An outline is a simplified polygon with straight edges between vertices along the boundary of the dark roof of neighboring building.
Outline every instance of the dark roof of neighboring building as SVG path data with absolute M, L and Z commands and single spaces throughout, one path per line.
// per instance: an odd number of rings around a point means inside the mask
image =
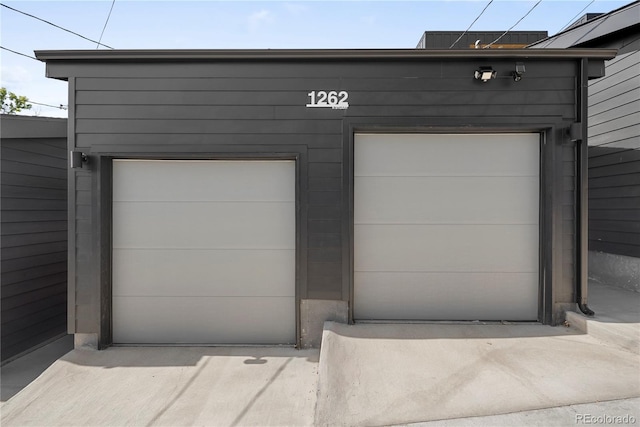
M 511 31 L 506 33 L 502 31 L 425 31 L 422 36 L 416 48 L 421 49 L 473 49 L 477 40 L 480 47 L 490 44 L 499 38 L 498 42 L 491 47 L 496 48 L 521 48 L 537 41 L 548 37 L 548 31 Z
M 631 30 L 640 31 L 640 0 L 638 0 L 608 13 L 599 15 L 592 19 L 577 25 L 573 25 L 566 30 L 548 38 L 531 44 L 529 48 L 566 48 L 575 46 L 580 47 L 586 47 L 605 37 L 609 37 L 613 34 Z
M 577 26 L 587 22 L 595 18 L 604 14 L 605 13 L 586 13 L 568 26 L 566 29 L 571 29 Z M 563 27 L 563 31 L 565 30 Z
M 66 138 L 67 134 L 67 118 L 58 118 L 2 114 L 0 117 L 1 133 L 0 134 L 3 139 L 24 138 Z

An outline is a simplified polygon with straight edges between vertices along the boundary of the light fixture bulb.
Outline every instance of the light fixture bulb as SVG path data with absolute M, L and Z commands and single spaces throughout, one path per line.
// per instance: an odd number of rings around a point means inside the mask
M 480 80 L 483 82 L 487 82 L 489 80 L 493 78 L 496 78 L 498 72 L 494 70 L 490 67 L 480 67 L 479 69 L 475 71 L 474 75 L 475 79 Z

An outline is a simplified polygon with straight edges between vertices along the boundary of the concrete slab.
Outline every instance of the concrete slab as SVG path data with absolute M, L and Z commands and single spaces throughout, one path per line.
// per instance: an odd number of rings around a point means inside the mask
M 63 337 L 34 350 L 0 367 L 0 405 L 1 405 L 23 389 L 40 375 L 52 364 L 59 358 L 73 349 L 73 335 L 67 335 Z
M 595 312 L 594 319 L 602 322 L 619 324 L 626 323 L 631 323 L 640 324 L 640 292 L 636 292 L 620 287 L 603 284 L 593 280 L 589 281 L 588 295 L 589 305 Z
M 640 355 L 640 293 L 619 287 L 605 285 L 592 280 L 589 283 L 589 306 L 596 314 L 592 317 L 586 317 L 582 313 L 566 312 L 566 319 L 570 325 L 580 331 L 611 345 L 616 345 Z
M 419 421 L 415 426 L 528 426 L 613 425 L 605 418 L 599 423 L 596 417 L 635 417 L 616 424 L 633 425 L 640 423 L 640 356 L 631 352 L 640 322 L 640 295 L 594 282 L 590 283 L 589 304 L 596 312 L 596 317 L 584 320 L 588 334 L 574 328 L 555 328 L 538 325 L 425 324 L 359 325 L 326 324 L 320 367 L 317 351 L 299 351 L 289 348 L 206 348 L 182 347 L 112 348 L 105 351 L 73 350 L 43 373 L 50 364 L 74 346 L 70 336 L 1 367 L 2 401 L 23 390 L 1 406 L 2 426 L 45 425 L 49 426 L 102 425 L 402 425 Z M 609 340 L 598 334 L 598 328 L 609 331 Z M 315 411 L 317 386 L 319 398 Z
M 600 341 L 569 328 L 538 325 L 374 324 L 348 325 L 326 322 L 319 365 L 319 385 L 316 425 L 375 426 L 492 415 L 617 399 L 640 397 L 640 356 L 616 347 L 603 345 Z
M 1 424 L 5 426 L 112 426 L 263 425 L 312 425 L 316 400 L 318 351 L 287 348 L 234 347 L 230 348 L 172 347 L 116 348 L 100 351 L 74 350 L 53 364 L 48 370 L 2 407 Z
M 596 426 L 625 425 L 631 426 L 637 425 L 640 420 L 640 398 L 628 399 L 568 406 L 541 410 L 527 411 L 503 415 L 482 417 L 475 417 L 460 419 L 444 420 L 403 425 L 413 427 L 484 427 L 488 426 L 499 427 L 527 426 L 532 427 L 561 427 L 585 425 Z

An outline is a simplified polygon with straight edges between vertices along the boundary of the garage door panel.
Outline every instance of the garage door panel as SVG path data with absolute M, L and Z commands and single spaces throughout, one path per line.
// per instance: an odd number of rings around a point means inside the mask
M 112 302 L 113 338 L 115 343 L 142 344 L 291 344 L 296 342 L 295 269 L 295 161 L 233 161 L 115 160 L 113 164 L 112 251 L 113 298 Z
M 113 221 L 120 225 L 113 232 L 113 248 L 199 248 L 222 249 L 293 249 L 295 244 L 295 213 L 294 204 L 289 202 L 277 203 L 266 202 L 224 203 L 209 202 L 197 203 L 176 203 L 160 202 L 156 203 L 117 202 L 113 203 Z
M 114 201 L 294 201 L 295 191 L 295 181 L 290 178 L 295 171 L 295 163 L 291 161 L 196 161 L 192 160 L 180 161 L 156 161 L 120 160 L 113 163 Z M 185 185 L 185 182 L 195 182 L 199 185 Z
M 143 344 L 147 343 L 160 344 L 193 344 L 206 343 L 229 344 L 295 344 L 295 298 L 289 297 L 260 298 L 240 297 L 216 298 L 192 297 L 174 297 L 170 298 L 156 297 L 115 297 L 113 306 L 114 342 L 120 343 Z
M 354 229 L 354 239 L 358 244 L 354 251 L 354 270 L 358 272 L 363 271 L 409 271 L 504 272 L 537 272 L 538 254 L 537 242 L 538 230 L 537 225 L 473 225 L 469 226 L 449 225 L 356 225 Z
M 355 319 L 422 320 L 536 320 L 538 311 L 539 215 L 539 165 L 540 137 L 536 134 L 356 134 L 354 145 L 354 315 Z
M 359 319 L 380 319 L 429 320 L 495 320 L 495 314 L 488 308 L 497 305 L 501 307 L 499 320 L 528 320 L 535 319 L 537 315 L 537 308 L 528 302 L 537 299 L 537 282 L 538 278 L 536 273 L 361 273 L 356 278 L 356 292 L 354 296 L 355 309 Z
M 354 195 L 354 203 L 357 208 L 354 220 L 356 224 L 369 223 L 385 223 L 448 224 L 452 223 L 471 224 L 537 224 L 539 215 L 538 210 L 538 200 L 530 198 L 530 194 L 537 192 L 539 184 L 538 177 L 372 177 L 356 177 L 354 184 L 358 190 Z
M 189 250 L 159 249 L 155 250 L 115 249 L 113 256 L 113 296 L 172 296 L 178 294 L 184 296 L 240 296 L 291 297 L 295 296 L 295 254 L 293 250 L 243 250 L 237 251 L 215 250 Z
M 539 136 L 535 134 L 514 136 L 509 134 L 491 135 L 432 135 L 410 134 L 391 135 L 385 134 L 358 134 L 354 152 L 354 160 L 355 176 L 539 176 Z M 513 142 L 517 136 L 517 143 Z

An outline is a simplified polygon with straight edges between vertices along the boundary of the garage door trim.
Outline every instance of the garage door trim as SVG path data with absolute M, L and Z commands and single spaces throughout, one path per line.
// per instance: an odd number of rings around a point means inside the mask
M 98 347 L 102 349 L 113 345 L 112 276 L 112 206 L 113 160 L 199 160 L 248 161 L 285 160 L 294 161 L 295 165 L 295 297 L 295 322 L 296 346 L 300 347 L 300 301 L 307 296 L 303 285 L 306 281 L 306 240 L 306 225 L 307 211 L 300 197 L 307 191 L 305 180 L 301 180 L 300 176 L 305 176 L 307 167 L 306 146 L 298 152 L 266 153 L 210 153 L 182 155 L 174 153 L 143 154 L 132 153 L 128 155 L 105 153 L 92 157 L 93 161 L 90 167 L 95 168 L 97 173 L 92 174 L 93 178 L 92 186 L 99 188 L 101 196 L 93 204 L 95 208 L 93 218 L 99 225 L 99 237 L 95 239 L 97 246 L 95 253 L 97 254 L 93 262 L 101 268 L 95 269 L 97 282 L 100 286 L 100 316 L 95 320 L 100 326 L 100 334 L 98 338 Z
M 354 324 L 354 151 L 355 135 L 360 133 L 377 134 L 505 134 L 535 133 L 540 135 L 539 201 L 538 298 L 538 321 L 550 325 L 553 318 L 553 282 L 560 280 L 561 269 L 552 267 L 560 263 L 561 251 L 553 251 L 553 245 L 562 246 L 558 234 L 554 235 L 552 231 L 554 221 L 561 221 L 553 212 L 562 208 L 562 197 L 550 184 L 562 176 L 561 163 L 556 160 L 556 149 L 553 143 L 557 137 L 557 128 L 562 126 L 562 119 L 554 117 L 540 117 L 541 121 L 529 124 L 521 123 L 514 119 L 512 124 L 507 123 L 495 124 L 490 119 L 471 118 L 469 127 L 461 128 L 455 126 L 451 120 L 435 118 L 424 119 L 424 123 L 417 125 L 415 118 L 397 118 L 383 122 L 375 118 L 365 118 L 345 120 L 344 127 L 344 157 L 343 172 L 346 179 L 343 183 L 345 204 L 350 208 L 345 211 L 344 220 L 348 229 L 348 240 L 344 244 L 346 249 L 343 258 L 343 268 L 345 280 L 345 290 L 348 294 L 349 314 L 349 322 Z M 434 124 L 428 126 L 428 121 Z

